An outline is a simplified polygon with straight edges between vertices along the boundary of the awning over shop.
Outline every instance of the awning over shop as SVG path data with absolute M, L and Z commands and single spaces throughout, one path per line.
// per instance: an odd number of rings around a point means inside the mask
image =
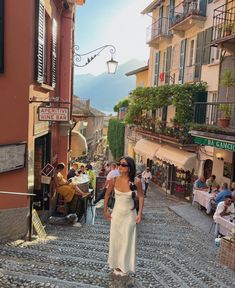
M 76 158 L 81 156 L 87 154 L 87 149 L 88 151 L 86 139 L 85 138 L 80 132 L 76 131 L 72 131 L 71 140 L 71 157 Z
M 156 153 L 155 156 L 163 161 L 164 161 L 173 165 L 180 169 L 192 171 L 192 169 L 195 169 L 196 159 L 196 155 L 195 153 L 191 153 L 183 150 L 177 149 L 173 147 L 167 145 L 163 145 Z
M 135 153 L 136 153 L 142 156 L 145 156 L 150 159 L 154 159 L 155 155 L 157 151 L 161 146 L 161 145 L 151 141 L 144 139 L 140 139 L 136 144 L 134 148 Z

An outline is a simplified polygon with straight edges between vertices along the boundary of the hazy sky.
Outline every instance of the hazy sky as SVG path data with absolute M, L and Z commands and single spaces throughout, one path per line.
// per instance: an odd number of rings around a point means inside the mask
M 78 6 L 76 13 L 75 42 L 80 48 L 80 53 L 84 53 L 107 44 L 113 44 L 117 49 L 114 59 L 116 60 L 121 64 L 133 58 L 145 61 L 146 64 L 149 56 L 149 49 L 146 43 L 146 27 L 151 24 L 151 20 L 150 16 L 139 14 L 152 0 L 87 0 L 83 6 Z M 110 59 L 109 49 L 107 47 L 94 61 L 84 68 L 75 69 L 75 74 L 83 74 L 90 73 L 96 75 L 106 71 L 106 61 Z

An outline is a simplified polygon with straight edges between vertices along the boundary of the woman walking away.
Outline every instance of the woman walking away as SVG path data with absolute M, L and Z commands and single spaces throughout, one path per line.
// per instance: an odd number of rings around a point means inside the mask
M 106 192 L 104 202 L 104 214 L 105 218 L 111 221 L 110 233 L 109 252 L 108 261 L 110 268 L 114 269 L 114 274 L 117 275 L 123 276 L 130 272 L 135 272 L 136 264 L 136 224 L 140 224 L 144 202 L 143 192 L 140 179 L 136 178 L 135 177 L 136 170 L 134 160 L 129 157 L 122 157 L 118 163 L 120 175 L 111 182 Z M 111 215 L 107 207 L 109 196 L 114 188 L 115 194 L 115 204 Z M 136 190 L 139 201 L 139 210 L 137 215 L 136 212 L 135 202 Z

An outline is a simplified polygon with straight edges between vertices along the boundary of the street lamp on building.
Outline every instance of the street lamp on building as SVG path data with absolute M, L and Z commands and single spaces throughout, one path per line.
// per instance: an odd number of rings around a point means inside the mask
M 110 60 L 106 62 L 108 71 L 108 74 L 115 74 L 118 64 L 118 62 L 113 59 L 113 55 L 115 54 L 116 50 L 116 48 L 112 45 L 108 44 L 110 45 L 105 45 L 90 51 L 82 54 L 78 53 L 79 49 L 79 46 L 77 45 L 76 44 L 73 48 L 73 65 L 77 67 L 84 67 L 86 66 L 92 61 L 105 49 L 109 47 L 110 49 L 111 58 Z

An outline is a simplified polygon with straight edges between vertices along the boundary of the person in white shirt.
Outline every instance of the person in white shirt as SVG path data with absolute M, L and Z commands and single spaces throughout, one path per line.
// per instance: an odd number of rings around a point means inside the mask
M 106 191 L 109 185 L 110 180 L 111 180 L 119 176 L 120 174 L 118 169 L 117 168 L 117 167 L 116 163 L 112 163 L 111 166 L 111 170 L 108 174 L 106 178 L 106 179 L 103 190 L 98 196 L 93 203 L 96 204 L 102 199 L 103 199 Z
M 218 217 L 222 217 L 231 213 L 235 213 L 235 209 L 234 204 L 232 201 L 232 196 L 226 196 L 224 200 L 218 204 L 215 212 L 213 218 L 215 221 L 215 223 Z
M 147 191 L 149 184 L 149 183 L 152 178 L 152 172 L 151 174 L 150 169 L 148 166 L 146 169 L 142 174 L 142 175 L 144 182 L 145 186 L 144 193 L 145 198 L 146 196 Z

